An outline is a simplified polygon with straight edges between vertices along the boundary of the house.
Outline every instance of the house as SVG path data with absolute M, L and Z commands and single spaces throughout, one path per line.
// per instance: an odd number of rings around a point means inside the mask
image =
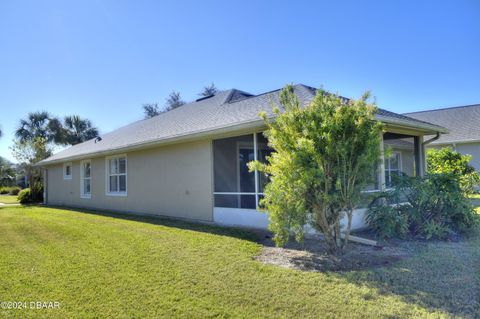
M 415 112 L 404 114 L 407 116 L 420 120 L 436 124 L 449 129 L 449 134 L 440 136 L 437 140 L 434 141 L 428 146 L 437 148 L 450 147 L 460 153 L 472 155 L 472 159 L 471 163 L 477 171 L 480 171 L 480 104 L 472 105 L 454 107 Z
M 264 111 L 273 118 L 272 103 L 279 105 L 279 90 L 255 95 L 234 88 L 196 101 L 149 119 L 138 121 L 97 138 L 68 148 L 40 162 L 45 170 L 45 202 L 49 204 L 159 215 L 225 224 L 264 228 L 268 225 L 267 215 L 257 210 L 267 178 L 259 172 L 248 172 L 247 163 L 256 159 L 262 161 L 272 151 L 262 133 L 266 126 L 259 116 L 259 111 Z M 392 156 L 382 161 L 376 172 L 376 182 L 366 188 L 365 193 L 380 191 L 391 183 L 391 177 L 401 171 L 414 175 L 422 175 L 424 170 L 424 157 L 425 135 L 433 135 L 448 132 L 445 128 L 379 108 L 376 118 L 385 124 L 384 142 L 393 148 Z M 294 91 L 303 105 L 313 100 L 317 89 L 303 85 L 294 85 Z M 363 210 L 359 209 L 354 218 L 353 228 L 363 227 Z

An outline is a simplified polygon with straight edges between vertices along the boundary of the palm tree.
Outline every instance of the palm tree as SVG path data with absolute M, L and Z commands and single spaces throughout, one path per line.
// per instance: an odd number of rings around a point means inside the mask
M 76 115 L 68 116 L 64 117 L 64 122 L 62 136 L 63 134 L 63 143 L 66 144 L 74 145 L 91 139 L 97 137 L 99 133 L 97 128 L 93 126 L 91 121 L 87 119 L 83 119 Z
M 49 125 L 51 120 L 49 112 L 44 111 L 34 112 L 28 113 L 27 118 L 20 120 L 20 124 L 16 130 L 15 135 L 21 142 L 30 141 L 40 137 L 45 139 L 49 142 L 54 140 L 54 135 Z

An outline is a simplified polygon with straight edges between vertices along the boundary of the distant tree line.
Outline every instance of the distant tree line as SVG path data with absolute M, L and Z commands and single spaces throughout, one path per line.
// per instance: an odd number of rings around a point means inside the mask
M 15 137 L 21 142 L 25 142 L 34 140 L 38 138 L 42 138 L 46 140 L 46 142 L 61 145 L 74 145 L 96 137 L 99 133 L 97 128 L 93 126 L 92 122 L 88 119 L 83 119 L 77 115 L 65 116 L 62 120 L 57 117 L 51 115 L 45 111 L 29 113 L 26 118 L 20 120 L 20 122 L 15 132 Z
M 12 154 L 19 164 L 17 173 L 27 176 L 30 189 L 30 196 L 32 201 L 38 201 L 42 200 L 43 188 L 43 181 L 42 170 L 38 167 L 35 164 L 53 154 L 54 145 L 75 145 L 97 137 L 99 132 L 89 119 L 84 119 L 77 115 L 64 116 L 63 120 L 45 111 L 27 113 L 26 117 L 20 120 L 19 124 L 15 132 L 15 138 L 11 148 Z
M 166 103 L 162 106 L 157 102 L 150 103 L 146 103 L 142 105 L 145 117 L 146 118 L 150 118 L 158 115 L 162 113 L 175 109 L 187 103 L 181 98 L 180 92 L 173 90 L 166 99 Z M 201 97 L 206 97 L 214 95 L 219 91 L 213 82 L 208 86 L 204 87 L 198 95 Z

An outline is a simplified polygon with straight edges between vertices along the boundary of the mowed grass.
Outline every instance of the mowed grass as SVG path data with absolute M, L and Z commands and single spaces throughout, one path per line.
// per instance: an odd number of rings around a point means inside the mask
M 252 258 L 262 249 L 254 240 L 253 234 L 238 230 L 231 230 L 164 219 L 133 218 L 122 215 L 109 215 L 41 207 L 5 207 L 0 209 L 0 301 L 60 301 L 60 309 L 36 310 L 31 309 L 17 310 L 0 309 L 0 318 L 148 318 L 171 317 L 197 318 L 213 317 L 264 318 L 380 318 L 479 316 L 480 258 L 480 239 L 476 236 L 460 243 L 428 243 L 413 257 L 399 262 L 393 267 L 343 273 L 302 272 L 262 264 Z
M 14 204 L 19 202 L 18 200 L 18 196 L 8 195 L 0 195 L 0 203 L 7 204 Z

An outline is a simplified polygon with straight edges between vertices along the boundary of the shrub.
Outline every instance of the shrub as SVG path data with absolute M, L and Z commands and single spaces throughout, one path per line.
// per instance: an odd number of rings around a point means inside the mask
M 20 190 L 21 189 L 17 186 L 10 186 L 8 187 L 0 187 L 0 194 L 4 194 L 2 195 L 8 194 L 13 195 L 17 195 Z
M 440 174 L 445 173 L 452 174 L 458 178 L 462 191 L 466 193 L 473 193 L 475 189 L 480 183 L 480 175 L 470 163 L 472 156 L 470 155 L 464 155 L 457 152 L 448 147 L 440 149 L 430 149 L 427 154 L 427 171 L 431 174 Z
M 444 239 L 448 236 L 449 232 L 449 230 L 448 226 L 447 226 L 441 222 L 431 220 L 427 222 L 422 226 L 422 232 L 427 240 L 433 238 L 440 239 Z
M 387 209 L 377 205 L 370 208 L 367 214 L 367 222 L 381 237 L 403 236 L 402 230 L 406 220 L 407 226 L 406 233 L 412 236 L 420 236 L 427 239 L 434 238 L 444 238 L 453 232 L 466 232 L 472 229 L 478 222 L 478 217 L 469 201 L 465 198 L 456 174 L 444 173 L 442 174 L 430 174 L 424 177 L 418 177 L 398 176 L 393 192 L 380 195 L 385 198 L 384 202 L 394 205 Z
M 18 199 L 21 204 L 25 204 L 33 202 L 32 201 L 32 196 L 30 188 L 26 188 L 22 190 L 21 190 L 18 195 Z
M 14 196 L 18 195 L 21 189 L 19 188 L 21 187 L 12 187 L 9 192 L 9 195 L 13 195 Z
M 391 206 L 387 205 L 373 207 L 367 211 L 366 217 L 366 221 L 370 226 L 381 238 L 404 237 L 408 232 L 408 220 L 407 216 L 403 214 L 398 210 Z

